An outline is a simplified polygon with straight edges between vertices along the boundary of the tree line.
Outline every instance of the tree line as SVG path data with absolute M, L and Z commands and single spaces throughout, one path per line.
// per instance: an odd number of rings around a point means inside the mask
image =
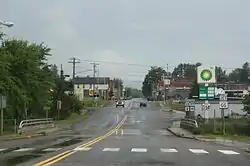
M 73 112 L 79 112 L 83 105 L 82 103 L 73 96 L 65 93 L 68 90 L 73 90 L 73 85 L 69 82 L 65 81 L 64 77 L 60 76 L 58 73 L 57 66 L 49 64 L 48 57 L 52 56 L 50 48 L 43 43 L 39 44 L 30 42 L 25 40 L 11 39 L 0 39 L 1 44 L 0 48 L 0 73 L 1 77 L 0 82 L 0 94 L 7 97 L 6 98 L 7 105 L 4 111 L 4 119 L 16 119 L 18 122 L 24 119 L 33 118 L 58 117 L 57 101 L 62 100 L 62 105 L 60 113 L 60 119 L 66 118 Z M 46 112 L 46 107 L 50 109 Z

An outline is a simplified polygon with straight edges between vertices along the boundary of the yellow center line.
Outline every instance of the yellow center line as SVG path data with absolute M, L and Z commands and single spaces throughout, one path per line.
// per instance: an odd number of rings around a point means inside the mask
M 57 162 L 75 153 L 76 151 L 69 150 L 64 152 L 63 152 L 53 157 L 49 158 L 48 159 L 38 163 L 33 166 L 48 166 Z M 84 148 L 92 145 L 102 140 L 111 135 L 121 128 L 124 122 L 126 121 L 127 117 L 126 115 L 119 124 L 113 129 L 107 133 L 102 136 L 100 136 L 92 140 L 77 147 L 75 148 Z

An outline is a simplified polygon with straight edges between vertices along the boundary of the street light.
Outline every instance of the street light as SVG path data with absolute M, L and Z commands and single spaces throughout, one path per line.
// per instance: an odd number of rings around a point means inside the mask
M 0 27 L 2 25 L 8 27 L 9 28 L 14 26 L 14 23 L 13 22 L 1 21 L 0 19 Z

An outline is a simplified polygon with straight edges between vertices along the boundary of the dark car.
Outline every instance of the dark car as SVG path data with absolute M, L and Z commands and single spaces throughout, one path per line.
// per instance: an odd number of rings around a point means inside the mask
M 140 107 L 147 107 L 147 103 L 145 102 L 140 102 Z

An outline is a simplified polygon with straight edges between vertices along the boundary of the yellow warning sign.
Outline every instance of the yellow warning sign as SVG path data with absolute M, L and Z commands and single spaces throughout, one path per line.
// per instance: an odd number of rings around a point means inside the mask
M 94 90 L 93 89 L 89 89 L 89 94 L 90 96 L 94 95 Z

